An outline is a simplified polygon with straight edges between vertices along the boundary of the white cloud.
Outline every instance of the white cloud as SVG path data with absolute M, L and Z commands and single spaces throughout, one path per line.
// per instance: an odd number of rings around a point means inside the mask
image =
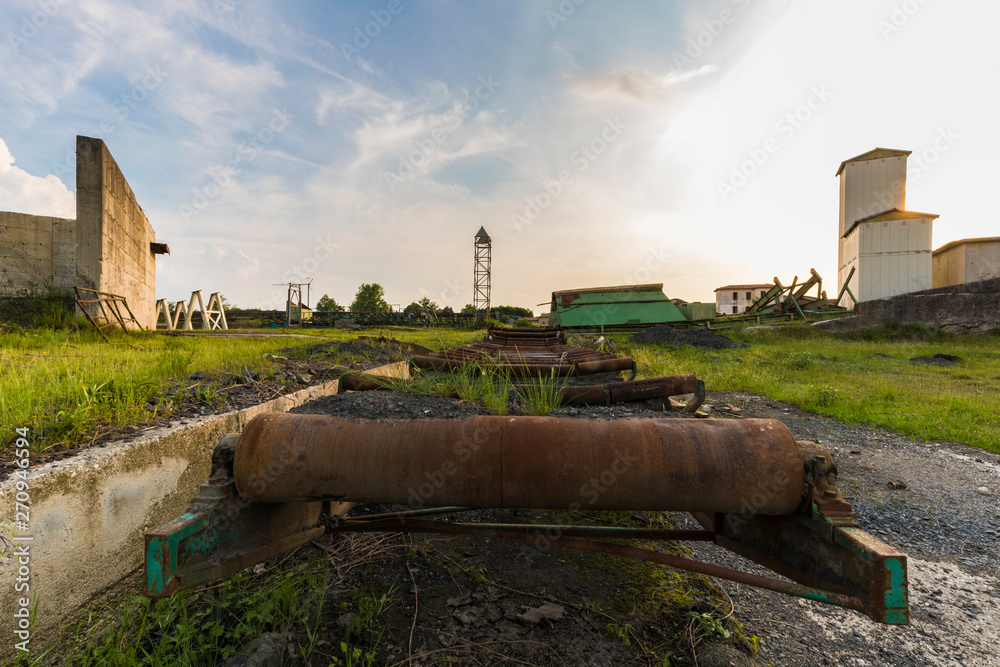
M 4 210 L 72 219 L 76 217 L 75 197 L 56 176 L 49 174 L 45 178 L 32 175 L 14 165 L 15 160 L 4 141 L 0 138 L 0 207 Z

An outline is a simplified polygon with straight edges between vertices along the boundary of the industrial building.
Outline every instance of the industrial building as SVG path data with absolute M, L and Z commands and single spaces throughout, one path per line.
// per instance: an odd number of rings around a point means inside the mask
M 774 286 L 773 282 L 765 284 L 740 284 L 726 285 L 715 289 L 716 313 L 722 315 L 739 314 L 745 312 L 747 308 Z
M 139 324 L 146 328 L 156 328 L 155 273 L 155 254 L 170 253 L 166 244 L 156 242 L 154 231 L 108 148 L 101 139 L 77 136 L 76 177 L 76 219 L 69 219 L 12 212 L 0 212 L 0 289 L 10 294 L 55 291 L 72 291 L 74 287 L 82 287 L 123 296 Z
M 956 240 L 944 245 L 933 252 L 933 287 L 937 288 L 1000 277 L 1000 237 L 987 237 Z
M 840 180 L 838 292 L 850 277 L 848 287 L 858 302 L 928 289 L 932 287 L 932 224 L 938 215 L 905 210 L 906 178 L 906 160 L 912 151 L 877 148 L 842 162 L 836 174 Z M 842 306 L 853 307 L 845 294 Z

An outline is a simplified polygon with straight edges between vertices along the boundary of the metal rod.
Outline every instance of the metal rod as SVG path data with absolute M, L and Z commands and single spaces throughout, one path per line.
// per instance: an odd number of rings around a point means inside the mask
M 328 527 L 328 532 L 378 532 L 382 531 L 405 532 L 436 532 L 436 526 L 461 527 L 463 533 L 484 537 L 493 537 L 498 531 L 531 535 L 537 537 L 556 535 L 563 537 L 692 541 L 715 541 L 715 533 L 703 530 L 648 529 L 608 526 L 594 526 L 527 524 L 432 522 L 408 519 L 408 513 L 398 513 L 347 518 L 337 525 Z M 458 532 L 449 529 L 441 532 Z
M 613 543 L 584 540 L 571 537 L 545 535 L 546 546 L 555 546 L 643 560 L 703 574 L 789 595 L 822 602 L 864 612 L 864 602 L 859 598 L 773 579 L 651 550 Z M 531 544 L 540 538 L 536 535 L 528 534 L 523 531 L 497 527 L 480 530 L 474 525 L 434 521 L 411 520 L 402 522 L 386 528 L 386 532 L 421 532 L 482 535 L 492 538 Z M 372 526 L 367 526 L 361 530 L 379 530 Z M 704 531 L 689 531 L 696 534 Z

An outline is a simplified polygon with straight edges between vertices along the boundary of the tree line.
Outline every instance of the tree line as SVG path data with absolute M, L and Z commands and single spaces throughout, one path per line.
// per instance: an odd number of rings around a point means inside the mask
M 316 303 L 315 310 L 326 312 L 387 312 L 392 309 L 385 299 L 384 287 L 377 283 L 363 283 L 358 289 L 353 300 L 347 308 L 343 308 L 335 299 L 325 293 Z M 403 311 L 418 315 L 426 310 L 437 315 L 454 315 L 454 310 L 449 306 L 441 307 L 426 296 L 418 301 L 411 302 Z M 532 310 L 522 307 L 502 305 L 491 307 L 491 315 L 496 318 L 529 318 L 534 316 Z M 459 312 L 472 314 L 476 311 L 472 304 L 466 304 Z

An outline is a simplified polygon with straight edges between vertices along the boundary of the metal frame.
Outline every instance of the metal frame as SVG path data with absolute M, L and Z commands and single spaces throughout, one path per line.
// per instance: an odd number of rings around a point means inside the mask
M 488 235 L 484 236 L 475 235 L 474 296 L 473 303 L 477 319 L 482 311 L 485 322 L 490 319 L 491 268 L 491 239 Z M 485 229 L 481 229 L 485 234 Z
M 125 297 L 84 287 L 75 287 L 76 303 L 91 323 L 98 331 L 106 341 L 110 342 L 104 330 L 108 328 L 120 326 L 123 331 L 129 331 L 125 323 L 130 322 L 135 324 L 140 331 L 145 329 L 134 316 L 128 305 Z M 93 315 L 88 311 L 88 305 L 97 304 L 98 313 Z M 87 299 L 83 298 L 85 291 L 98 296 L 96 299 Z M 128 317 L 122 316 L 121 307 L 128 313 Z M 104 324 L 98 323 L 98 319 L 104 319 Z
M 225 576 L 332 532 L 403 532 L 461 534 L 548 545 L 645 560 L 861 612 L 876 622 L 895 625 L 909 623 L 907 556 L 860 530 L 851 507 L 832 484 L 837 471 L 827 450 L 814 443 L 799 442 L 805 468 L 806 491 L 798 511 L 789 515 L 728 514 L 691 512 L 705 530 L 636 529 L 604 526 L 564 526 L 469 523 L 426 519 L 427 516 L 469 510 L 462 507 L 435 507 L 362 517 L 344 517 L 354 503 L 333 501 L 253 503 L 238 494 L 232 470 L 240 434 L 226 435 L 213 452 L 213 472 L 196 497 L 190 510 L 173 522 L 146 533 L 147 594 L 157 598 Z M 792 580 L 782 581 L 610 540 L 708 540 Z

